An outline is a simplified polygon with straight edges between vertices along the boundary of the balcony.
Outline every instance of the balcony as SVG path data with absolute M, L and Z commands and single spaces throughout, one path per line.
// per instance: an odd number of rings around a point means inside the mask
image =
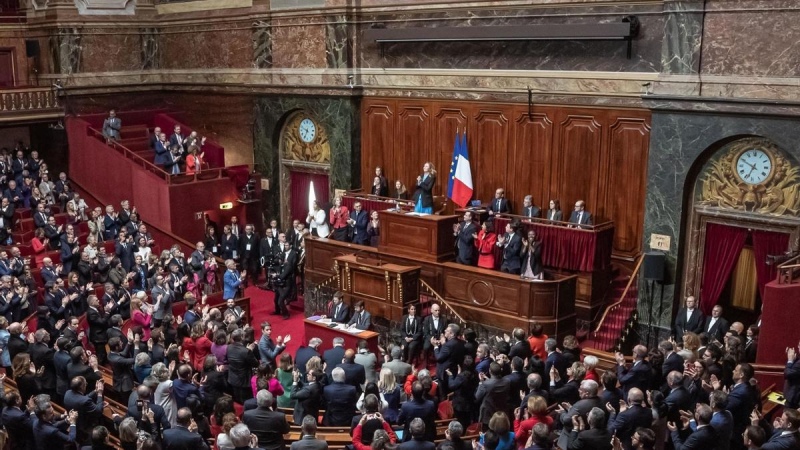
M 54 91 L 49 87 L 28 87 L 20 88 L 0 89 L 0 122 L 8 122 L 24 120 L 32 120 L 51 119 L 63 117 L 64 114 L 58 98 Z

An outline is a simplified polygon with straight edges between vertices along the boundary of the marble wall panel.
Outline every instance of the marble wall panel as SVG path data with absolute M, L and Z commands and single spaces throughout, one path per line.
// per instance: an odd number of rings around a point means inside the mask
M 685 248 L 690 239 L 687 233 L 687 212 L 692 206 L 689 196 L 700 168 L 725 140 L 733 137 L 753 135 L 768 138 L 786 152 L 800 159 L 800 130 L 796 119 L 762 116 L 725 115 L 710 113 L 702 114 L 673 111 L 654 111 L 652 118 L 652 130 L 648 163 L 648 178 L 645 207 L 644 246 L 648 248 L 650 235 L 654 233 L 671 236 L 671 249 L 667 256 L 667 284 L 663 286 L 663 298 L 658 288 L 654 294 L 653 317 L 648 320 L 652 305 L 647 296 L 641 296 L 638 304 L 641 323 L 668 328 L 673 312 L 673 305 L 681 301 L 687 293 L 681 290 L 684 282 L 681 277 L 684 261 L 688 261 L 691 249 Z M 646 292 L 645 286 L 641 285 L 640 292 Z
M 703 1 L 695 0 L 680 0 L 674 1 L 670 0 L 664 3 L 665 14 L 662 49 L 662 73 L 669 74 L 693 74 L 699 71 L 700 54 L 703 34 Z
M 141 38 L 136 28 L 129 31 L 116 33 L 108 29 L 83 29 L 81 33 L 82 59 L 81 72 L 101 72 L 122 71 L 141 70 Z
M 281 180 L 281 165 L 279 154 L 280 134 L 286 118 L 297 110 L 303 110 L 313 115 L 326 130 L 331 148 L 331 162 L 328 174 L 332 192 L 334 188 L 349 189 L 360 183 L 360 139 L 358 99 L 323 97 L 283 97 L 262 97 L 257 100 L 254 113 L 255 121 L 253 138 L 254 144 L 254 162 L 262 171 L 262 176 L 271 180 L 271 189 L 269 195 L 263 201 L 265 216 L 270 217 L 280 215 L 280 197 L 286 186 Z
M 707 8 L 703 45 L 703 73 L 754 76 L 787 77 L 800 77 L 800 42 L 797 25 L 800 21 L 800 8 L 795 0 L 709 0 Z
M 254 67 L 264 69 L 271 68 L 273 63 L 272 52 L 272 32 L 271 21 L 267 20 L 258 20 L 253 25 L 253 51 Z
M 349 37 L 349 27 L 344 15 L 329 16 L 326 26 L 326 54 L 327 66 L 330 68 L 346 68 L 350 63 L 350 54 L 352 50 L 352 42 Z
M 141 60 L 141 70 L 151 70 L 160 68 L 160 58 L 161 52 L 159 28 L 141 28 L 139 31 L 140 36 Z
M 252 30 L 249 22 L 228 23 L 216 25 L 212 22 L 191 26 L 162 29 L 160 41 L 161 49 L 160 67 L 164 69 L 203 68 L 248 68 L 253 66 Z
M 626 57 L 627 47 L 623 41 L 523 41 L 501 42 L 429 42 L 384 44 L 383 53 L 375 42 L 361 41 L 360 62 L 364 67 L 385 68 L 397 67 L 410 68 L 494 69 L 537 70 L 577 70 L 659 72 L 661 68 L 662 43 L 665 23 L 661 4 L 620 5 L 612 4 L 607 6 L 588 6 L 577 11 L 573 8 L 518 8 L 512 9 L 455 7 L 448 10 L 421 11 L 390 14 L 364 14 L 364 19 L 359 28 L 359 40 L 364 30 L 376 23 L 382 23 L 388 28 L 458 26 L 466 27 L 515 25 L 617 23 L 626 15 L 638 15 L 641 25 L 639 36 L 634 40 L 632 59 Z
M 54 72 L 68 75 L 80 72 L 83 48 L 81 44 L 82 39 L 81 30 L 76 27 L 70 27 L 68 28 L 60 28 L 52 32 L 49 37 L 49 47 Z
M 272 36 L 273 67 L 290 68 L 326 68 L 328 59 L 326 55 L 327 45 L 327 36 L 326 31 L 327 25 L 325 19 L 313 18 L 289 18 L 273 19 Z

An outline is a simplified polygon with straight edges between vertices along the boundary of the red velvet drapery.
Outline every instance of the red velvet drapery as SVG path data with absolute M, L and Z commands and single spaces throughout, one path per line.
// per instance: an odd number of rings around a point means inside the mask
M 748 233 L 748 229 L 712 223 L 708 223 L 706 227 L 706 233 L 703 275 L 700 299 L 700 308 L 705 315 L 710 315 L 713 308 L 717 303 L 718 299 L 728 280 L 746 240 Z
M 776 255 L 784 253 L 787 250 L 789 241 L 789 234 L 769 231 L 755 230 L 752 233 L 753 248 L 755 256 L 758 291 L 763 301 L 765 287 L 767 283 L 776 279 L 777 269 L 775 265 L 767 266 L 766 261 L 768 255 Z
M 327 174 L 319 174 L 297 171 L 290 171 L 290 214 L 293 220 L 295 219 L 305 221 L 308 214 L 308 197 L 310 184 L 313 180 L 316 198 L 323 210 L 329 202 L 329 183 Z

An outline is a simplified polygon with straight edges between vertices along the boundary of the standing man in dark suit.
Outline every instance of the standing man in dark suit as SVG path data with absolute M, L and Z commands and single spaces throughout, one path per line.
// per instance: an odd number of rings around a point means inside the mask
M 539 218 L 541 211 L 539 207 L 533 204 L 532 195 L 527 195 L 524 197 L 522 210 L 519 214 L 527 218 Z
M 254 231 L 253 225 L 249 224 L 245 226 L 245 233 L 240 236 L 239 243 L 239 255 L 241 255 L 241 265 L 251 276 L 253 284 L 257 283 L 259 272 L 257 269 L 259 258 L 259 237 Z
M 800 413 L 796 409 L 786 408 L 780 418 L 776 419 L 774 423 L 774 427 L 768 423 L 764 423 L 764 428 L 769 439 L 761 447 L 762 450 L 795 450 L 800 447 L 800 432 L 797 431 L 800 426 Z
M 574 210 L 571 214 L 569 221 L 571 227 L 580 227 L 580 225 L 593 225 L 593 221 L 591 213 L 585 210 L 585 202 L 582 200 L 578 200 L 575 204 Z
M 487 208 L 487 212 L 492 220 L 496 215 L 501 214 L 511 214 L 511 209 L 509 201 L 505 197 L 505 192 L 503 188 L 498 188 L 495 193 L 495 197 L 492 201 Z
M 631 439 L 637 428 L 649 428 L 653 421 L 653 413 L 650 408 L 643 406 L 645 397 L 643 391 L 637 388 L 631 388 L 628 393 L 627 404 L 621 402 L 619 406 L 619 414 L 616 413 L 615 405 L 607 404 L 605 409 L 609 412 L 608 430 L 619 439 L 624 450 L 632 450 L 632 446 Z
M 100 300 L 93 294 L 88 296 L 88 302 L 89 308 L 87 312 L 87 319 L 89 326 L 89 340 L 94 345 L 98 360 L 101 365 L 105 364 L 107 357 L 107 353 L 105 347 L 108 341 L 106 330 L 111 327 L 110 320 L 110 316 L 114 314 L 118 305 L 114 302 L 107 303 L 104 307 L 100 305 Z
M 314 356 L 322 358 L 318 350 L 323 341 L 317 337 L 312 337 L 309 341 L 307 346 L 301 346 L 297 351 L 294 359 L 295 367 L 300 373 L 302 377 L 306 377 L 306 363 Z
M 757 403 L 759 394 L 750 382 L 754 375 L 753 367 L 749 364 L 745 363 L 740 363 L 734 368 L 733 373 L 734 386 L 729 391 L 727 409 L 731 413 L 733 420 L 733 438 L 735 442 L 740 443 L 736 438 L 742 435 L 746 428 L 750 423 L 750 414 Z M 723 387 L 719 380 L 711 382 L 715 390 L 719 390 Z M 738 444 L 734 449 L 742 447 Z
M 115 240 L 119 232 L 119 221 L 117 213 L 114 211 L 114 207 L 111 205 L 106 205 L 106 213 L 103 219 L 104 227 L 104 240 Z
M 420 381 L 415 381 L 412 385 L 412 399 L 401 404 L 400 411 L 397 422 L 399 424 L 403 423 L 403 441 L 411 441 L 410 424 L 416 418 L 421 419 L 425 425 L 425 439 L 431 441 L 435 440 L 436 432 L 435 421 L 437 417 L 436 408 L 433 401 L 424 398 L 424 387 Z
M 232 342 L 227 346 L 227 358 L 229 367 L 228 374 L 228 382 L 232 389 L 234 401 L 241 403 L 253 396 L 250 381 L 252 372 L 252 368 L 258 366 L 258 359 L 254 356 L 253 351 L 256 347 L 256 343 L 252 343 L 246 346 L 242 343 L 243 339 L 243 332 L 240 328 L 231 332 L 231 338 Z
M 355 363 L 355 351 L 352 349 L 347 349 L 343 357 L 343 361 L 335 367 L 342 369 L 345 374 L 345 378 L 344 382 L 347 384 L 355 387 L 358 394 L 360 395 L 362 391 L 362 387 L 366 381 L 366 374 L 365 367 L 360 364 Z
M 422 419 L 418 418 L 414 418 L 410 423 L 407 433 L 410 435 L 405 442 L 402 443 L 397 446 L 397 450 L 436 450 L 436 444 L 432 440 L 427 438 L 428 432 L 428 428 Z
M 491 362 L 489 371 L 490 373 L 490 379 L 483 373 L 479 373 L 480 382 L 475 395 L 476 402 L 480 405 L 479 414 L 479 422 L 483 424 L 483 430 L 488 429 L 489 422 L 495 412 L 505 412 L 508 408 L 508 401 L 510 393 L 510 382 L 502 377 L 502 370 L 500 365 L 495 362 Z
M 417 358 L 421 350 L 423 342 L 423 328 L 421 319 L 416 314 L 416 305 L 411 304 L 408 308 L 408 314 L 403 317 L 401 323 L 401 333 L 403 357 L 404 361 L 411 363 Z
M 159 141 L 159 138 L 162 133 L 162 131 L 160 127 L 154 127 L 152 135 L 149 137 L 150 147 L 151 149 L 155 150 L 157 142 Z
M 289 319 L 288 303 L 294 299 L 296 283 L 297 254 L 291 247 L 288 242 L 282 242 L 282 260 L 279 274 L 277 275 L 278 283 L 278 290 L 276 297 L 276 308 L 280 308 L 279 310 L 284 320 Z
M 88 442 L 92 428 L 98 425 L 103 414 L 104 403 L 103 398 L 103 392 L 104 384 L 102 380 L 96 382 L 94 391 L 86 394 L 87 382 L 83 376 L 73 377 L 70 383 L 70 388 L 64 396 L 64 407 L 68 410 L 74 410 L 78 412 L 77 431 L 77 439 L 79 443 L 84 443 Z
M 704 317 L 701 311 L 697 308 L 697 304 L 694 296 L 687 296 L 685 303 L 685 307 L 680 309 L 679 310 L 676 316 L 673 329 L 674 333 L 674 338 L 677 340 L 682 340 L 684 332 L 689 332 L 699 334 L 703 331 Z M 723 331 L 723 335 L 727 330 L 727 329 Z
M 671 434 L 675 450 L 704 450 L 716 448 L 717 437 L 714 429 L 709 425 L 712 418 L 712 410 L 710 406 L 701 403 L 696 406 L 694 416 L 697 423 L 697 430 L 689 434 L 691 417 L 683 416 L 681 419 L 683 425 L 680 431 L 675 422 L 669 421 L 667 426 Z
M 8 435 L 8 442 L 10 450 L 34 450 L 33 419 L 32 413 L 36 405 L 31 398 L 26 402 L 21 398 L 19 392 L 13 391 L 6 394 L 6 406 L 2 411 L 2 422 Z
M 446 328 L 442 336 L 438 341 L 432 338 L 431 342 L 433 346 L 436 359 L 436 374 L 444 374 L 448 369 L 452 372 L 457 372 L 459 366 L 463 361 L 465 353 L 464 342 L 459 339 L 460 329 L 459 325 L 451 322 Z M 439 378 L 443 394 L 446 395 L 448 391 L 447 386 L 447 376 L 441 375 Z
M 347 222 L 351 230 L 352 240 L 353 243 L 361 245 L 369 245 L 369 237 L 367 233 L 367 228 L 369 221 L 369 215 L 365 210 L 364 212 L 361 202 L 356 201 L 354 204 L 354 210 L 350 212 Z
M 130 272 L 134 267 L 134 245 L 132 236 L 128 236 L 127 229 L 121 229 L 119 232 L 119 237 L 115 245 L 115 255 L 119 258 L 122 265 L 126 272 Z
M 259 245 L 260 265 L 268 277 L 270 267 L 274 267 L 275 261 L 273 261 L 275 256 L 281 253 L 280 245 L 278 241 L 278 237 L 274 235 L 271 228 L 266 228 L 264 236 L 261 240 Z
M 680 411 L 692 410 L 693 400 L 691 395 L 684 385 L 684 376 L 682 371 L 671 371 L 667 376 L 667 383 L 669 392 L 664 401 L 668 405 L 667 419 L 676 423 L 680 418 Z
M 333 369 L 339 365 L 343 360 L 345 352 L 344 346 L 344 339 L 341 337 L 335 337 L 332 342 L 333 346 L 332 348 L 325 351 L 322 358 L 325 364 L 326 375 L 330 378 Z
M 599 450 L 612 450 L 612 436 L 605 426 L 605 413 L 600 407 L 594 407 L 589 412 L 587 416 L 588 430 L 582 416 L 578 415 L 572 416 L 572 430 L 569 434 L 568 439 L 568 450 L 580 450 L 584 449 Z
M 30 344 L 28 350 L 31 360 L 38 369 L 43 371 L 39 377 L 39 385 L 42 392 L 49 395 L 54 399 L 56 398 L 56 372 L 54 364 L 55 349 L 49 347 L 49 343 L 51 338 L 50 334 L 44 329 L 38 329 L 34 334 L 34 342 Z
M 661 382 L 664 388 L 667 388 L 667 375 L 671 372 L 675 371 L 683 373 L 684 367 L 684 361 L 682 357 L 675 352 L 672 342 L 665 340 L 659 343 L 659 350 L 664 357 L 664 361 L 662 365 Z M 666 389 L 661 390 L 666 391 Z
M 343 303 L 343 298 L 344 294 L 341 292 L 336 292 L 333 297 L 331 307 L 329 313 L 324 317 L 330 318 L 332 322 L 339 323 L 347 323 L 349 315 L 349 307 Z
M 35 440 L 35 448 L 40 449 L 53 449 L 64 448 L 65 444 L 77 442 L 77 429 L 78 411 L 70 411 L 64 421 L 55 422 L 56 415 L 51 403 L 49 402 L 40 402 L 35 405 L 35 413 L 38 420 L 34 421 L 33 429 L 33 433 Z M 65 424 L 68 426 L 68 433 L 61 431 Z
M 439 340 L 443 334 L 447 325 L 444 317 L 440 315 L 440 305 L 434 303 L 430 307 L 430 315 L 426 316 L 423 321 L 423 360 L 427 361 L 429 355 L 433 348 L 432 339 Z
M 325 386 L 323 390 L 323 396 L 327 405 L 325 414 L 323 420 L 323 425 L 328 426 L 349 426 L 355 413 L 358 395 L 355 387 L 345 383 L 345 371 L 340 367 L 333 369 L 331 374 L 332 384 Z
M 787 361 L 784 373 L 785 384 L 784 387 L 784 395 L 786 399 L 786 406 L 790 408 L 798 408 L 800 405 L 800 359 L 797 358 L 797 349 L 792 347 L 787 347 L 786 351 L 787 357 Z M 800 344 L 798 344 L 798 349 L 800 349 Z
M 114 337 L 109 339 L 108 343 L 110 351 L 108 357 L 113 373 L 113 387 L 120 397 L 121 404 L 127 404 L 129 398 L 134 386 L 134 379 L 133 368 L 136 356 L 139 351 L 140 339 L 140 334 L 136 334 L 132 336 L 133 348 L 123 344 L 119 337 Z
M 289 432 L 290 429 L 286 417 L 285 413 L 271 410 L 274 399 L 272 393 L 265 389 L 263 389 L 257 392 L 256 397 L 258 408 L 243 412 L 242 421 L 258 439 L 258 445 L 265 450 L 281 450 L 285 449 L 284 440 L 283 435 Z
M 567 368 L 568 364 L 567 361 L 559 351 L 557 351 L 557 341 L 552 338 L 548 338 L 544 345 L 547 356 L 545 361 L 544 382 L 545 385 L 549 385 L 550 382 L 549 375 L 554 367 L 559 375 L 559 378 L 565 380 L 568 378 L 567 373 Z
M 473 215 L 472 211 L 465 211 L 462 222 L 456 225 L 454 232 L 456 239 L 456 243 L 457 253 L 456 262 L 465 265 L 474 265 L 476 253 L 475 239 L 477 235 L 478 230 L 473 220 Z
M 651 371 L 650 365 L 645 359 L 649 350 L 643 345 L 636 345 L 633 350 L 633 355 L 634 359 L 633 363 L 629 368 L 626 364 L 624 356 L 620 352 L 615 353 L 615 357 L 617 364 L 617 375 L 619 383 L 623 390 L 624 395 L 627 397 L 628 392 L 631 388 L 636 387 L 645 392 L 650 387 Z
M 294 423 L 301 423 L 304 417 L 309 416 L 313 418 L 315 425 L 321 408 L 321 387 L 318 381 L 324 374 L 318 370 L 313 370 L 306 375 L 306 382 L 302 382 L 302 373 L 296 368 L 293 373 L 293 382 L 289 398 L 297 402 L 294 408 L 293 417 Z
M 519 274 L 521 269 L 522 238 L 517 233 L 519 226 L 516 222 L 509 222 L 506 226 L 506 232 L 504 236 L 498 238 L 497 245 L 503 248 L 503 261 L 501 267 L 501 271 L 506 273 Z
M 730 325 L 728 321 L 722 317 L 723 308 L 719 305 L 715 305 L 712 310 L 711 316 L 706 317 L 703 329 L 712 341 L 715 340 L 720 342 L 724 342 L 725 333 L 730 329 Z
M 139 429 L 151 429 L 157 440 L 162 441 L 163 431 L 172 427 L 170 422 L 162 407 L 157 403 L 153 401 L 152 392 L 150 388 L 145 384 L 141 384 L 136 389 L 135 400 L 133 394 L 129 400 L 126 417 L 130 417 L 135 420 Z M 141 401 L 141 406 L 138 405 Z
M 163 450 L 208 450 L 209 448 L 203 438 L 198 432 L 198 425 L 193 421 L 191 410 L 185 407 L 179 409 L 177 413 L 176 426 L 163 431 Z

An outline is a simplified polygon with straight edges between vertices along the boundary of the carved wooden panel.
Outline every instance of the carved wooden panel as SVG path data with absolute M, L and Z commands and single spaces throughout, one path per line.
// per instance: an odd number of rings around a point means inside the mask
M 398 101 L 397 106 L 395 150 L 397 156 L 393 161 L 391 169 L 391 176 L 403 181 L 413 194 L 416 177 L 421 174 L 423 163 L 431 158 L 431 139 L 430 139 L 432 120 L 429 106 L 416 102 L 408 102 Z
M 568 111 L 562 111 L 558 126 L 553 170 L 555 179 L 551 183 L 551 188 L 555 188 L 551 195 L 560 199 L 565 221 L 568 220 L 573 208 L 575 201 L 583 199 L 586 203 L 586 210 L 592 213 L 596 224 L 603 218 L 602 211 L 598 211 L 597 194 L 599 179 L 599 165 L 601 160 L 602 126 L 593 115 L 579 114 Z
M 521 211 L 524 195 L 533 195 L 533 203 L 542 209 L 542 215 L 546 211 L 549 200 L 549 180 L 551 172 L 547 168 L 551 157 L 553 129 L 553 122 L 548 115 L 548 111 L 534 112 L 530 117 L 526 108 L 515 108 L 514 115 L 515 119 L 512 125 L 512 145 L 509 151 L 513 163 L 509 169 L 509 173 L 507 189 L 516 213 Z
M 470 159 L 473 164 L 472 168 L 473 183 L 476 193 L 475 197 L 484 201 L 493 199 L 496 188 L 506 185 L 509 167 L 512 162 L 508 160 L 509 142 L 509 121 L 504 110 L 482 106 L 475 113 L 472 119 L 468 145 L 470 152 Z M 516 203 L 512 201 L 512 207 L 517 208 Z
M 395 137 L 394 117 L 395 101 L 381 100 L 379 101 L 365 101 L 362 114 L 362 125 L 363 129 L 361 145 L 362 177 L 362 185 L 367 191 L 372 184 L 376 166 L 387 166 L 388 171 L 395 163 L 394 147 Z
M 608 138 L 608 146 L 609 164 L 605 184 L 607 188 L 605 214 L 615 220 L 614 249 L 632 258 L 639 251 L 642 240 L 644 218 L 642 213 L 645 200 L 647 165 L 647 153 L 650 137 L 650 126 L 644 118 L 620 117 L 609 127 Z

